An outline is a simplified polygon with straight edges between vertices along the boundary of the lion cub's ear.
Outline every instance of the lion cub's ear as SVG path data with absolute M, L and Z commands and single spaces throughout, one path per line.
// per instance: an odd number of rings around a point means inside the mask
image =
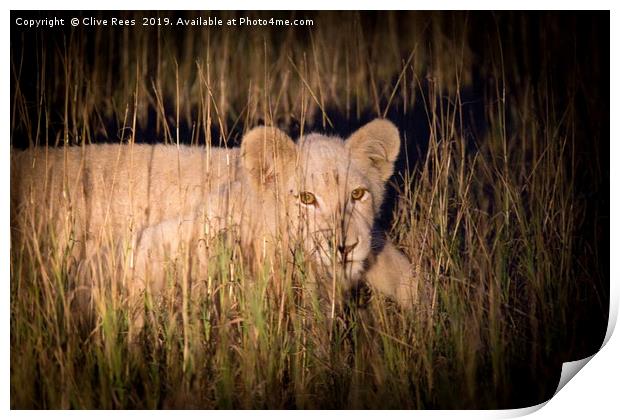
M 384 183 L 392 175 L 394 168 L 394 163 L 400 151 L 400 139 L 398 130 L 394 124 L 387 120 L 383 119 L 376 119 L 365 125 L 356 131 L 346 140 L 345 145 L 349 151 L 352 158 L 358 162 L 362 167 L 376 170 Z
M 261 126 L 251 130 L 243 137 L 241 145 L 241 157 L 243 166 L 248 173 L 250 177 L 258 186 L 271 184 L 275 182 L 276 178 L 282 176 L 287 168 L 291 168 L 295 164 L 296 156 L 296 146 L 292 139 L 278 128 Z

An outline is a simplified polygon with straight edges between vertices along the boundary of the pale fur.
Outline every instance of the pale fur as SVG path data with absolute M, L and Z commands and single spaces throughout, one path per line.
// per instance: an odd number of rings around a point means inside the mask
M 390 121 L 378 119 L 361 128 L 346 140 L 314 134 L 303 137 L 296 143 L 279 129 L 260 126 L 247 133 L 240 148 L 228 149 L 157 145 L 92 145 L 80 147 L 34 149 L 13 153 L 11 176 L 12 228 L 16 239 L 50 228 L 61 249 L 69 244 L 76 262 L 88 261 L 102 253 L 123 250 L 132 273 L 128 287 L 135 292 L 163 287 L 164 265 L 184 248 L 193 260 L 198 277 L 206 271 L 205 248 L 214 237 L 225 231 L 238 237 L 245 254 L 257 260 L 271 259 L 276 254 L 287 256 L 290 249 L 301 247 L 311 263 L 329 279 L 338 270 L 343 289 L 350 289 L 362 281 L 406 307 L 410 307 L 417 299 L 417 284 L 408 259 L 388 240 L 372 240 L 374 221 L 381 208 L 386 182 L 392 173 L 400 144 L 399 132 Z M 318 205 L 305 205 L 300 202 L 300 192 L 313 192 Z M 357 244 L 345 257 L 353 261 L 344 263 L 337 247 Z M 362 187 L 366 192 L 362 200 L 353 200 L 350 192 Z

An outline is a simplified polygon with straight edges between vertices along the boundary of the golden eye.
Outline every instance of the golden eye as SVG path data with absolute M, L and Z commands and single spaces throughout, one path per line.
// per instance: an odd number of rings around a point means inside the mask
M 300 200 L 303 204 L 308 205 L 316 205 L 317 202 L 314 194 L 310 192 L 301 192 L 299 195 Z
M 357 188 L 351 191 L 351 198 L 356 201 L 362 199 L 364 196 L 366 192 L 367 191 L 363 188 Z

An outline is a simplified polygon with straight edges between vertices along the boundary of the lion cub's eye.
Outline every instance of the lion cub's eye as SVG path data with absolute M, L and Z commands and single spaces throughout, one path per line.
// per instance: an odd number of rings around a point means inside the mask
M 314 194 L 310 192 L 300 192 L 299 197 L 301 202 L 306 205 L 316 205 L 317 202 Z
M 364 196 L 366 192 L 366 189 L 362 188 L 357 188 L 351 191 L 351 198 L 356 201 L 362 199 Z

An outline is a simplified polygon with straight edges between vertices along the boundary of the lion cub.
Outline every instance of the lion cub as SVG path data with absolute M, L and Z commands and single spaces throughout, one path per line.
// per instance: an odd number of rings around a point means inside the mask
M 373 288 L 390 297 L 404 307 L 410 307 L 417 300 L 417 283 L 408 260 L 390 241 L 374 237 L 373 226 L 383 201 L 386 182 L 392 174 L 400 148 L 398 129 L 388 120 L 376 119 L 358 130 L 347 139 L 311 134 L 304 136 L 296 143 L 281 130 L 271 127 L 256 127 L 246 134 L 239 148 L 229 149 L 155 145 L 95 145 L 61 148 L 40 148 L 13 153 L 11 169 L 11 223 L 14 241 L 47 233 L 55 239 L 54 250 L 69 250 L 78 265 L 86 265 L 105 249 L 125 249 L 132 275 L 127 287 L 138 293 L 149 287 L 154 291 L 163 287 L 165 261 L 183 249 L 190 251 L 199 276 L 209 262 L 203 256 L 205 244 L 223 232 L 233 232 L 244 252 L 259 260 L 268 259 L 280 251 L 280 255 L 291 256 L 290 250 L 299 248 L 323 276 L 331 279 L 337 273 L 344 291 L 364 281 Z

